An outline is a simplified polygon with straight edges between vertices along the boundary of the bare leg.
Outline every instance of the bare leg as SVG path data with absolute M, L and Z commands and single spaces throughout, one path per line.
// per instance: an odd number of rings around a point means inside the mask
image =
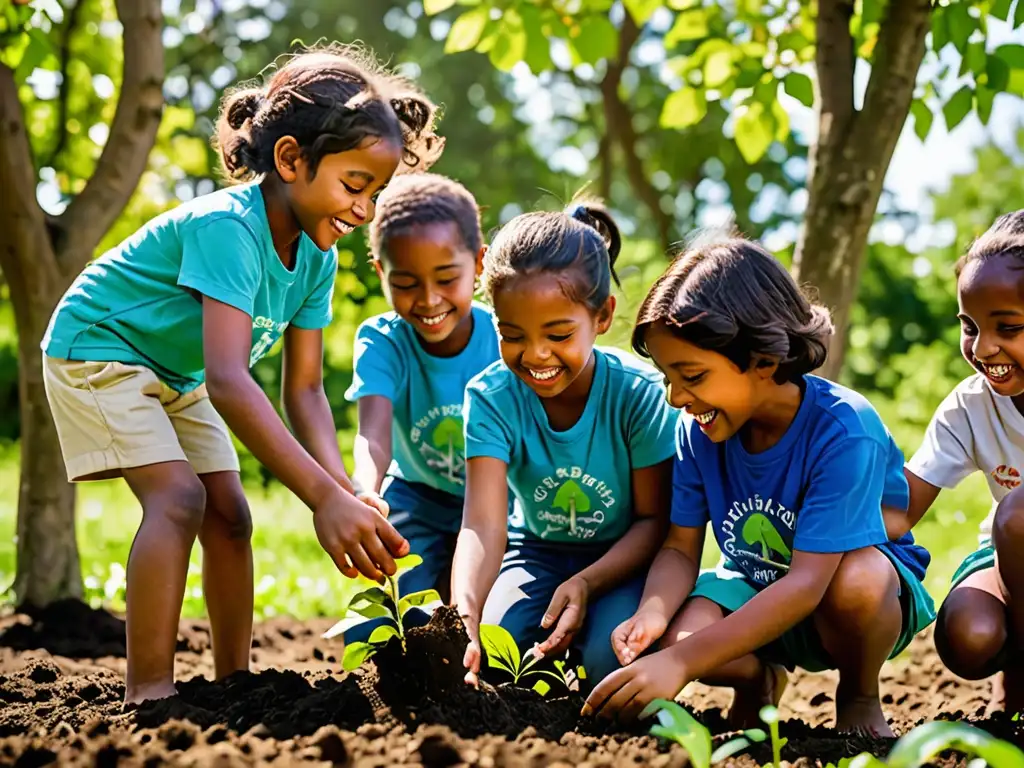
M 996 569 L 999 578 L 1000 592 L 1007 609 L 1009 635 L 1008 644 L 1003 656 L 1004 710 L 1009 713 L 1017 713 L 1024 709 L 1024 662 L 1020 661 L 1024 649 L 1024 546 L 1024 488 L 1018 488 L 1006 496 L 997 507 L 993 528 L 993 541 L 996 551 Z
M 206 491 L 187 461 L 173 461 L 124 470 L 123 474 L 130 488 L 143 505 L 143 519 L 130 550 L 126 578 L 127 630 L 127 668 L 125 705 L 176 695 L 173 678 L 174 654 L 190 553 L 202 522 L 206 498 Z

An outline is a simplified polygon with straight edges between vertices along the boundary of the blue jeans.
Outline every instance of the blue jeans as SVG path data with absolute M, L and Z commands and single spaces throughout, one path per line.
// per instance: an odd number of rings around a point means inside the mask
M 550 635 L 551 629 L 542 629 L 540 623 L 554 593 L 560 584 L 587 567 L 604 555 L 610 545 L 555 544 L 531 538 L 511 542 L 498 576 L 483 609 L 482 624 L 500 624 L 515 638 L 522 652 Z M 602 595 L 596 597 L 588 604 L 583 626 L 573 640 L 573 647 L 580 653 L 587 678 L 581 681 L 581 688 L 591 688 L 620 666 L 611 644 L 611 634 L 616 627 L 635 613 L 639 605 L 647 575 L 646 571 L 634 575 Z

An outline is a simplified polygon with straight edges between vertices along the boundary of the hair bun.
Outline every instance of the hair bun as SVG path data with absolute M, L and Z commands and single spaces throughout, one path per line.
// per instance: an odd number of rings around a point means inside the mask
M 236 93 L 232 96 L 224 111 L 228 125 L 234 130 L 238 130 L 255 117 L 264 99 L 262 92 L 258 89 L 247 89 Z

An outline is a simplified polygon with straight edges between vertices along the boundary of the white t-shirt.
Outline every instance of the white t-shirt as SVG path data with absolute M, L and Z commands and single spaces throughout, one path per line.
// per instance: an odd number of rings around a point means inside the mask
M 920 447 L 906 464 L 908 470 L 929 484 L 945 489 L 952 489 L 973 472 L 984 472 L 993 501 L 990 511 L 981 525 L 979 539 L 982 544 L 989 543 L 996 506 L 1012 490 L 1021 484 L 1024 467 L 1024 418 L 1009 397 L 996 394 L 982 374 L 974 374 L 961 382 L 942 402 L 933 416 Z

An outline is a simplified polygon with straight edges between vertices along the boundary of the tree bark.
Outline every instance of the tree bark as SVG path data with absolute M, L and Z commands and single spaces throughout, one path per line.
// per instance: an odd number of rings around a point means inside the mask
M 58 299 L 89 260 L 106 231 L 126 205 L 143 172 L 159 126 L 162 106 L 163 56 L 160 0 L 117 0 L 117 12 L 123 27 L 124 65 L 121 90 L 111 132 L 91 180 L 60 217 L 50 219 L 35 200 L 36 173 L 13 71 L 0 65 L 0 266 L 9 285 L 19 338 L 19 390 L 21 425 L 21 460 L 17 534 L 17 568 L 14 589 L 16 598 L 23 607 L 42 607 L 62 598 L 81 597 L 83 589 L 75 534 L 74 487 L 67 482 L 57 436 L 44 391 L 40 344 Z
M 841 373 L 851 306 L 855 299 L 868 237 L 882 191 L 885 175 L 911 106 L 915 81 L 926 50 L 925 41 L 930 26 L 931 0 L 891 0 L 878 34 L 873 65 L 862 108 L 856 111 L 853 104 L 854 44 L 848 25 L 853 12 L 853 0 L 820 0 L 817 24 L 817 106 L 819 134 L 809 156 L 808 205 L 794 257 L 794 274 L 799 282 L 812 286 L 821 302 L 831 309 L 837 333 L 830 344 L 828 361 L 819 373 L 835 381 Z

